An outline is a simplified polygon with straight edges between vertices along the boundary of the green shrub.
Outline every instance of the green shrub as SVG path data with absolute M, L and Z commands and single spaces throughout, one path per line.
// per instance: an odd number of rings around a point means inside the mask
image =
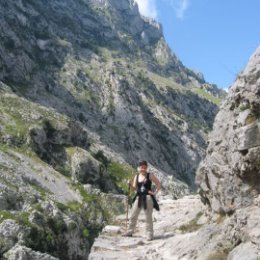
M 21 225 L 30 227 L 31 226 L 32 226 L 31 222 L 29 220 L 29 213 L 27 212 L 21 212 L 20 214 L 16 216 L 16 221 Z
M 45 118 L 45 119 L 42 120 L 42 125 L 48 139 L 52 139 L 55 135 L 56 134 L 56 130 L 51 121 Z
M 33 206 L 34 208 L 35 209 L 39 212 L 43 213 L 44 211 L 40 203 L 37 203 Z
M 28 232 L 26 239 L 26 246 L 31 248 L 35 251 L 39 251 L 43 253 L 48 253 L 61 259 L 68 260 L 68 247 L 66 239 L 60 239 L 67 230 L 67 227 L 65 223 L 62 219 L 56 219 L 52 217 L 47 217 L 46 221 L 47 225 L 41 226 L 36 225 L 31 223 L 29 234 Z
M 4 211 L 0 211 L 0 222 L 1 224 L 4 220 L 9 219 L 13 219 L 14 220 L 15 219 L 15 215 L 8 211 L 2 210 Z
M 69 207 L 64 204 L 59 202 L 56 202 L 56 206 L 59 207 L 57 208 L 63 212 L 65 212 L 68 208 Z
M 78 225 L 74 222 L 70 222 L 68 226 L 68 230 L 69 232 L 75 230 L 76 230 L 77 226 Z
M 128 192 L 128 188 L 127 181 L 129 179 L 133 179 L 135 174 L 135 170 L 131 167 L 125 164 L 123 164 L 113 161 L 115 162 L 111 162 L 108 167 L 108 171 L 111 178 L 118 188 L 125 194 L 129 193 Z
M 70 201 L 67 205 L 68 209 L 73 212 L 79 212 L 81 210 L 82 206 L 79 202 L 75 201 Z
M 107 170 L 108 164 L 109 166 L 110 161 L 104 154 L 102 150 L 98 150 L 96 153 L 92 153 L 92 156 L 97 160 L 101 162 L 105 167 Z
M 54 233 L 56 235 L 62 234 L 63 233 L 67 231 L 67 227 L 64 221 L 62 220 L 64 219 L 57 219 L 50 217 L 48 218 L 47 219 L 47 223 L 49 227 Z
M 84 229 L 83 229 L 82 233 L 83 237 L 88 238 L 90 234 L 88 229 L 86 228 Z

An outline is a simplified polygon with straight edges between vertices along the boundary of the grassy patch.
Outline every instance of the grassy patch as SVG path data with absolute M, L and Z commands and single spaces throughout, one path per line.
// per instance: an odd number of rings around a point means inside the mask
M 149 79 L 153 81 L 155 85 L 159 86 L 170 87 L 171 89 L 178 90 L 182 93 L 183 91 L 184 93 L 184 88 L 173 80 L 174 79 L 163 77 L 157 74 L 149 72 L 148 75 Z
M 65 147 L 66 154 L 71 158 L 75 153 L 77 151 L 77 147 L 75 146 L 67 146 L 69 147 Z
M 44 213 L 44 209 L 42 207 L 40 203 L 35 203 L 37 204 L 33 205 L 33 208 L 39 212 Z
M 122 164 L 114 161 L 110 163 L 108 167 L 108 171 L 112 179 L 117 186 L 124 194 L 127 194 L 128 190 L 127 180 L 129 179 L 133 179 L 135 174 L 135 170 L 131 167 L 125 164 Z
M 20 212 L 19 214 L 15 214 L 9 211 L 3 210 L 5 211 L 0 211 L 0 222 L 1 224 L 4 220 L 9 219 L 15 220 L 18 224 L 26 226 L 31 226 L 31 223 L 29 221 L 29 213 L 27 212 Z
M 80 212 L 81 208 L 82 208 L 82 204 L 81 204 L 77 201 L 69 201 L 67 205 L 66 204 L 64 209 L 63 207 L 63 211 L 67 211 L 68 209 L 73 212 Z
M 79 190 L 80 193 L 84 201 L 85 202 L 89 202 L 97 199 L 98 196 L 94 194 L 87 193 L 84 189 L 84 187 L 80 184 L 74 184 L 72 185 L 76 188 L 75 189 Z
M 42 187 L 40 183 L 35 180 L 32 180 L 28 179 L 28 183 L 29 183 L 31 187 L 40 193 L 42 197 L 45 197 L 47 193 L 50 193 L 50 191 Z
M 226 215 L 222 214 L 220 214 L 216 220 L 216 223 L 219 224 L 223 223 L 226 217 Z
M 56 202 L 56 206 L 59 207 L 57 208 L 63 212 L 65 212 L 68 208 L 68 206 L 62 203 L 58 202 Z
M 27 212 L 22 212 L 16 216 L 16 220 L 18 223 L 19 224 L 25 226 L 31 227 L 32 225 L 30 221 L 29 220 L 29 213 Z
M 207 256 L 207 260 L 227 260 L 228 258 L 229 250 L 225 249 L 221 250 L 219 250 L 211 253 Z
M 199 212 L 194 219 L 190 221 L 190 222 L 179 227 L 179 230 L 183 233 L 193 232 L 197 230 L 202 226 L 198 224 L 197 223 L 198 220 L 202 215 L 204 213 L 200 212 Z
M 0 222 L 1 224 L 4 220 L 8 219 L 12 219 L 15 220 L 16 218 L 14 214 L 8 211 L 2 210 L 4 211 L 0 211 Z
M 221 101 L 221 99 L 213 96 L 208 93 L 204 90 L 199 88 L 194 88 L 194 92 L 199 96 L 217 105 L 220 105 Z
M 22 99 L 15 96 L 7 95 L 3 95 L 0 99 L 0 109 L 3 115 L 4 115 L 3 119 L 1 119 L 1 123 L 4 128 L 3 130 L 5 134 L 7 134 L 21 138 L 24 138 L 27 132 L 31 122 L 30 123 L 31 114 L 30 110 L 31 106 L 30 103 Z

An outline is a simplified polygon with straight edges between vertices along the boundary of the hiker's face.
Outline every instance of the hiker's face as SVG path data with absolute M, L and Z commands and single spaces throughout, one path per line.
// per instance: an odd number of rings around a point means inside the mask
M 147 170 L 147 166 L 145 165 L 141 165 L 140 168 L 141 173 L 142 172 L 146 172 Z

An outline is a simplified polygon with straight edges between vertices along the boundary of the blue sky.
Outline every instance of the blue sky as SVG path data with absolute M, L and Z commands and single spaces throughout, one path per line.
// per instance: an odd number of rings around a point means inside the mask
M 146 16 L 153 17 L 163 25 L 164 35 L 168 44 L 185 66 L 203 73 L 206 81 L 217 84 L 219 87 L 228 88 L 234 81 L 237 75 L 246 65 L 249 59 L 260 43 L 260 0 L 160 0 L 134 0 L 138 3 L 140 12 Z

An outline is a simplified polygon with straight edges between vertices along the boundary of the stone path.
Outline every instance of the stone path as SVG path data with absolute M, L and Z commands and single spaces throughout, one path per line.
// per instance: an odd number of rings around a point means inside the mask
M 125 230 L 124 216 L 118 216 L 117 220 L 120 224 L 117 226 L 106 226 L 100 235 L 95 241 L 92 247 L 89 260 L 114 260 L 116 259 L 125 260 L 129 259 L 134 260 L 140 260 L 144 259 L 151 260 L 155 259 L 158 260 L 172 260 L 176 259 L 190 260 L 186 258 L 181 258 L 174 256 L 172 248 L 173 240 L 175 244 L 184 240 L 190 239 L 197 232 L 189 232 L 183 233 L 181 229 L 191 223 L 192 220 L 199 219 L 198 214 L 203 211 L 203 207 L 198 196 L 188 196 L 178 200 L 174 200 L 166 197 L 162 197 L 159 202 L 161 208 L 160 212 L 154 211 L 153 217 L 154 221 L 154 241 L 147 241 L 145 238 L 145 228 L 144 213 L 140 214 L 137 226 L 137 229 L 133 237 L 122 237 L 122 234 Z M 200 221 L 203 221 L 203 217 L 200 217 Z

